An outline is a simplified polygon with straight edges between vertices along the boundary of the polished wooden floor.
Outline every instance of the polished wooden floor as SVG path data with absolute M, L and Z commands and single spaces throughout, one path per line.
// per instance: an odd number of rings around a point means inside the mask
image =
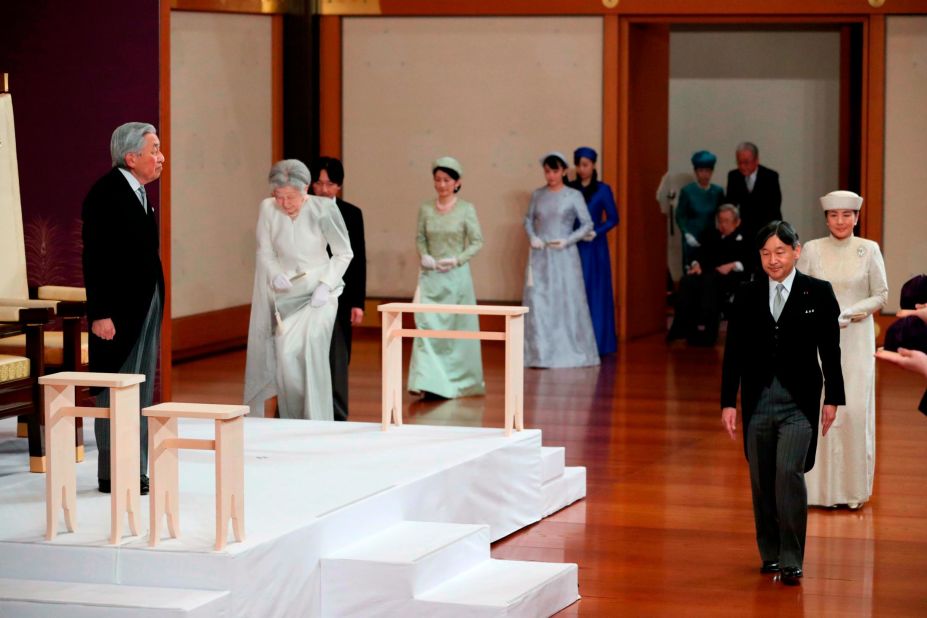
M 596 369 L 526 371 L 525 426 L 543 429 L 545 444 L 567 446 L 567 464 L 587 466 L 588 498 L 493 545 L 493 557 L 578 563 L 581 601 L 560 613 L 565 616 L 927 616 L 927 419 L 915 409 L 925 386 L 914 376 L 892 367 L 880 366 L 878 380 L 877 459 L 874 497 L 861 511 L 813 509 L 810 515 L 803 585 L 791 589 L 758 572 L 759 559 L 755 548 L 748 474 L 740 440 L 732 442 L 721 428 L 718 402 L 721 349 L 690 349 L 680 342 L 669 347 L 656 337 L 627 344 Z M 495 343 L 484 344 L 487 396 L 424 404 L 406 396 L 405 420 L 412 423 L 502 426 L 502 347 Z M 241 401 L 245 355 L 239 351 L 174 366 L 174 400 L 228 402 Z M 356 342 L 350 377 L 352 421 L 379 421 L 379 338 L 368 337 Z

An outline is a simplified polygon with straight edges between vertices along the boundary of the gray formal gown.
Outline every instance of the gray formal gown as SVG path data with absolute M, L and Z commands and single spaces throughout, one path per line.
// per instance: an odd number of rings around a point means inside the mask
M 525 365 L 531 367 L 563 368 L 599 365 L 600 361 L 585 290 L 581 263 L 576 243 L 594 227 L 581 192 L 566 186 L 555 192 L 543 187 L 534 191 L 524 225 L 530 240 L 542 240 L 545 244 L 555 240 L 564 240 L 566 246 L 560 250 L 547 246 L 540 249 L 530 248 L 523 302 L 530 310 L 526 317 L 525 332 Z M 577 219 L 580 225 L 573 229 Z

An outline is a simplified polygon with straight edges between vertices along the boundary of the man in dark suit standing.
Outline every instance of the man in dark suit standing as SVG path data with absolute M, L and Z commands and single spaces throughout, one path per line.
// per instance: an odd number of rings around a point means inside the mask
M 363 319 L 366 294 L 366 261 L 363 216 L 359 208 L 338 198 L 344 179 L 344 170 L 340 159 L 322 156 L 312 167 L 312 194 L 335 200 L 346 226 L 354 257 L 343 277 L 344 289 L 338 303 L 338 309 L 332 337 L 330 352 L 334 420 L 346 421 L 348 417 L 348 368 L 350 360 L 352 341 L 352 327 L 360 325 Z
M 742 233 L 752 241 L 759 230 L 770 221 L 781 220 L 781 193 L 778 173 L 773 170 L 759 164 L 758 147 L 750 142 L 742 142 L 736 149 L 737 168 L 728 172 L 725 201 L 739 207 L 742 221 Z
M 737 394 L 740 389 L 746 455 L 750 470 L 757 543 L 762 562 L 761 573 L 780 572 L 783 583 L 796 586 L 801 578 L 807 518 L 807 497 L 804 474 L 813 468 L 819 421 L 825 437 L 836 416 L 838 405 L 846 404 L 841 367 L 838 324 L 839 306 L 829 283 L 799 273 L 795 268 L 801 249 L 797 234 L 787 222 L 773 221 L 760 230 L 756 241 L 765 276 L 748 283 L 738 292 L 729 323 L 724 357 L 721 396 L 722 422 L 731 438 L 735 439 Z M 819 405 L 823 386 L 824 406 Z
M 131 122 L 120 126 L 113 133 L 110 146 L 113 168 L 93 185 L 84 201 L 82 211 L 83 269 L 87 298 L 88 319 L 92 335 L 89 342 L 89 371 L 145 374 L 146 380 L 140 386 L 140 407 L 152 406 L 164 293 L 164 282 L 159 250 L 158 220 L 144 187 L 160 177 L 165 159 L 154 126 L 146 123 Z M 99 454 L 98 463 L 99 490 L 107 494 L 110 490 L 109 421 L 104 419 L 95 419 L 95 431 Z M 140 476 L 141 494 L 148 494 L 147 461 L 147 424 L 143 418 L 140 427 L 141 465 Z M 109 406 L 109 390 L 97 392 L 97 406 Z

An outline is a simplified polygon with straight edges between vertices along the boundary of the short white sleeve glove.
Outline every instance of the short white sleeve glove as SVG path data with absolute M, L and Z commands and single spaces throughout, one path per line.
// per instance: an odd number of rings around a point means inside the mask
M 284 292 L 290 290 L 293 286 L 293 285 L 289 278 L 285 274 L 281 273 L 274 277 L 272 283 L 273 289 L 279 292 Z
M 437 268 L 437 263 L 434 257 L 427 254 L 421 255 L 421 265 L 423 269 L 429 270 L 433 270 Z
M 450 257 L 448 258 L 443 258 L 437 261 L 437 270 L 441 272 L 446 272 L 458 266 L 458 261 L 456 257 Z
M 311 297 L 310 304 L 313 307 L 320 307 L 325 305 L 329 301 L 331 289 L 326 283 L 320 283 L 313 292 Z
M 838 317 L 838 324 L 841 329 L 846 327 L 852 322 L 851 317 L 851 310 L 848 309 L 841 311 Z
M 596 230 L 591 230 L 583 236 L 582 240 L 585 241 L 591 241 L 595 239 L 597 235 L 598 234 L 594 231 Z
M 545 245 L 544 241 L 537 237 L 531 237 L 530 242 L 531 248 L 541 250 L 539 249 L 544 249 L 546 245 Z
M 701 246 L 700 244 L 693 234 L 687 232 L 685 235 L 685 240 L 687 245 L 692 248 L 697 248 Z

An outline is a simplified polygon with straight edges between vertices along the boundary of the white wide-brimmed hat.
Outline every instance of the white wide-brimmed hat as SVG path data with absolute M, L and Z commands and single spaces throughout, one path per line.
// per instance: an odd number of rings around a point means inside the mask
M 860 211 L 863 202 L 863 198 L 854 192 L 845 190 L 839 190 L 831 192 L 820 198 L 820 200 L 823 210 L 849 210 Z

